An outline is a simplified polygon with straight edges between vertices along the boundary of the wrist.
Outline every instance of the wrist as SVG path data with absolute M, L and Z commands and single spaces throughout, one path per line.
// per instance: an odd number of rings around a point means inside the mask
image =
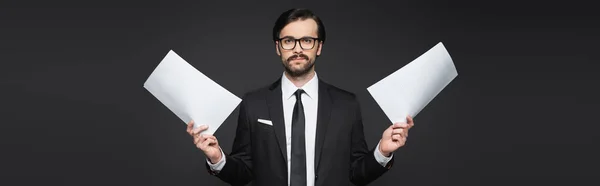
M 218 155 L 214 157 L 209 158 L 209 159 L 212 164 L 216 164 L 217 163 L 221 160 L 222 156 L 222 153 L 219 151 Z
M 383 150 L 382 149 L 381 142 L 380 140 L 379 148 L 380 149 L 378 149 L 381 154 L 386 157 L 390 157 L 391 156 L 391 152 L 387 152 Z

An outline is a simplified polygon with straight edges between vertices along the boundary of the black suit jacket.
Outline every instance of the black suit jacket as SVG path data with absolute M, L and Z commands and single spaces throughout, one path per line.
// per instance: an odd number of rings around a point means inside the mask
M 231 153 L 225 156 L 226 162 L 221 171 L 217 173 L 211 172 L 207 164 L 207 170 L 222 180 L 233 185 L 244 185 L 252 181 L 253 185 L 262 186 L 282 186 L 287 185 L 287 161 L 285 129 L 282 98 L 281 79 L 271 85 L 245 94 L 240 105 L 238 123 Z M 365 141 L 361 113 L 358 102 L 354 94 L 335 87 L 319 80 L 319 91 L 315 153 L 315 186 L 323 186 L 358 185 L 365 185 L 376 179 L 388 170 L 393 163 L 393 158 L 385 168 L 375 160 L 373 149 L 369 150 Z M 273 126 L 258 123 L 258 118 L 272 121 Z

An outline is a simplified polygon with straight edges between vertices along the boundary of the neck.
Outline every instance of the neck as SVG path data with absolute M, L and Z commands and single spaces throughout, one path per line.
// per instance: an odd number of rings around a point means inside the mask
M 307 73 L 303 75 L 299 76 L 291 76 L 289 73 L 285 72 L 285 76 L 297 87 L 301 87 L 303 86 L 315 76 L 315 72 L 316 71 L 312 70 Z

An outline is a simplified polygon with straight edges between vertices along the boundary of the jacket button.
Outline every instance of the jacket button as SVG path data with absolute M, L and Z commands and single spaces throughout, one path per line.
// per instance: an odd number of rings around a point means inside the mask
M 315 175 L 315 179 L 318 179 L 318 177 L 319 176 Z

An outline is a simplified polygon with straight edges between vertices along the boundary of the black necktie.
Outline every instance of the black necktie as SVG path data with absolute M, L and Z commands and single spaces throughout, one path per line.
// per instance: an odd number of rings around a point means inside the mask
M 299 89 L 295 92 L 296 102 L 293 111 L 292 121 L 291 162 L 291 167 L 290 186 L 306 186 L 306 163 L 305 140 L 305 118 L 303 105 L 301 100 L 301 96 L 304 91 L 305 90 Z

